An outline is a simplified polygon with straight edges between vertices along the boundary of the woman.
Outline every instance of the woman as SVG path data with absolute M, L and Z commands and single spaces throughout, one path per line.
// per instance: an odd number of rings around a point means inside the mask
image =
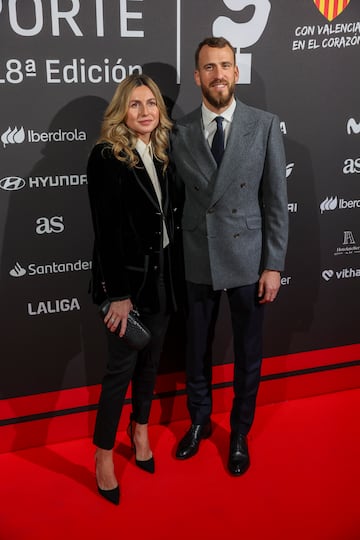
M 93 262 L 92 293 L 94 302 L 98 304 L 110 300 L 110 307 L 104 319 L 108 348 L 108 363 L 102 386 L 93 440 L 96 447 L 96 477 L 99 493 L 112 503 L 119 504 L 119 486 L 114 472 L 113 451 L 117 429 L 128 385 L 132 381 L 132 412 L 128 431 L 138 467 L 150 473 L 154 473 L 154 461 L 148 437 L 148 421 L 157 370 L 170 312 L 175 309 L 173 274 L 174 209 L 172 208 L 168 175 L 168 143 L 171 124 L 159 89 L 152 79 L 144 75 L 131 75 L 120 83 L 105 113 L 99 140 L 91 153 L 88 163 L 88 187 L 95 237 Z M 139 311 L 141 319 L 150 331 L 152 336 L 150 344 L 140 352 L 131 349 L 122 338 L 126 329 L 128 314 L 134 306 Z

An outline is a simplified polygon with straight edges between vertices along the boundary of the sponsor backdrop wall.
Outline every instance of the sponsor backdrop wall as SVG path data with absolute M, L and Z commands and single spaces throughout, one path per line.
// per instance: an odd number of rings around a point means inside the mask
M 87 434 L 91 429 L 105 357 L 105 344 L 100 320 L 88 294 L 93 236 L 88 203 L 86 169 L 87 156 L 98 135 L 102 115 L 118 83 L 128 74 L 141 71 L 153 77 L 160 86 L 174 120 L 199 104 L 199 92 L 193 81 L 193 53 L 199 41 L 207 35 L 225 35 L 236 48 L 241 77 L 235 94 L 246 103 L 279 114 L 286 149 L 290 223 L 290 243 L 280 296 L 267 312 L 262 393 L 270 380 L 275 384 L 266 399 L 284 399 L 296 395 L 294 380 L 302 381 L 303 393 L 348 387 L 359 384 L 359 361 L 360 147 L 360 71 L 360 3 L 356 0 L 197 0 L 0 0 L 1 55 L 0 60 L 0 195 L 1 299 L 0 428 L 3 451 L 47 441 L 54 427 L 53 439 Z M 158 393 L 162 421 L 186 414 L 184 407 L 176 413 L 175 396 L 183 397 L 183 322 L 181 313 L 172 322 L 162 361 Z M 222 305 L 214 346 L 215 386 L 228 388 L 230 397 L 232 348 L 226 301 Z M 226 406 L 226 399 L 218 398 L 218 406 Z M 165 399 L 172 399 L 172 406 L 164 407 Z M 33 438 L 35 424 L 41 437 Z

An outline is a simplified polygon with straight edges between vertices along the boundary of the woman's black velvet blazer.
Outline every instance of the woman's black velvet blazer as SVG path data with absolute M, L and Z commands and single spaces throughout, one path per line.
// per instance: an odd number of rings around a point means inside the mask
M 171 245 L 165 250 L 165 272 L 167 293 L 173 308 L 175 307 L 175 280 L 181 279 L 178 271 L 182 266 L 179 247 L 173 243 L 180 241 L 180 228 L 177 217 L 178 209 L 172 204 L 175 195 L 173 178 L 170 172 L 162 173 L 162 163 L 155 159 L 154 161 L 162 193 L 162 211 L 152 183 L 141 161 L 137 167 L 131 168 L 114 157 L 109 146 L 105 144 L 98 144 L 92 149 L 87 166 L 88 189 L 95 237 L 92 270 L 92 282 L 91 291 L 94 302 L 99 305 L 106 299 L 112 301 L 130 298 L 137 308 L 156 313 L 159 308 L 157 289 L 157 282 L 160 269 L 160 254 L 162 250 L 163 234 L 163 218 L 165 221 Z

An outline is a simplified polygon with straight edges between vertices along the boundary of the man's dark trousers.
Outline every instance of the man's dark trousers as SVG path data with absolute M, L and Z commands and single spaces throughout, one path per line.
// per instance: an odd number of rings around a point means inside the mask
M 262 355 L 262 333 L 264 306 L 258 302 L 258 283 L 250 285 L 228 289 L 226 291 L 229 303 L 232 324 L 234 351 L 234 397 L 230 420 L 231 431 L 238 434 L 247 435 L 253 422 L 255 410 L 256 398 L 259 386 Z M 211 390 L 212 376 L 212 361 L 211 350 L 222 291 L 214 291 L 210 285 L 197 284 L 187 281 L 188 305 L 187 344 L 187 359 L 186 366 L 188 401 L 188 407 L 191 419 L 193 424 L 205 425 L 209 422 L 212 409 L 212 394 Z

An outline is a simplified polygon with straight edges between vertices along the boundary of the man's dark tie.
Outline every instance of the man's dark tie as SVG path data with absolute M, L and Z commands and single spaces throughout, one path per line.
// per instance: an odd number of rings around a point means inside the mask
M 224 151 L 224 132 L 222 122 L 223 124 L 223 117 L 218 115 L 215 119 L 217 124 L 217 128 L 215 133 L 211 147 L 211 150 L 216 161 L 218 166 L 220 165 Z

